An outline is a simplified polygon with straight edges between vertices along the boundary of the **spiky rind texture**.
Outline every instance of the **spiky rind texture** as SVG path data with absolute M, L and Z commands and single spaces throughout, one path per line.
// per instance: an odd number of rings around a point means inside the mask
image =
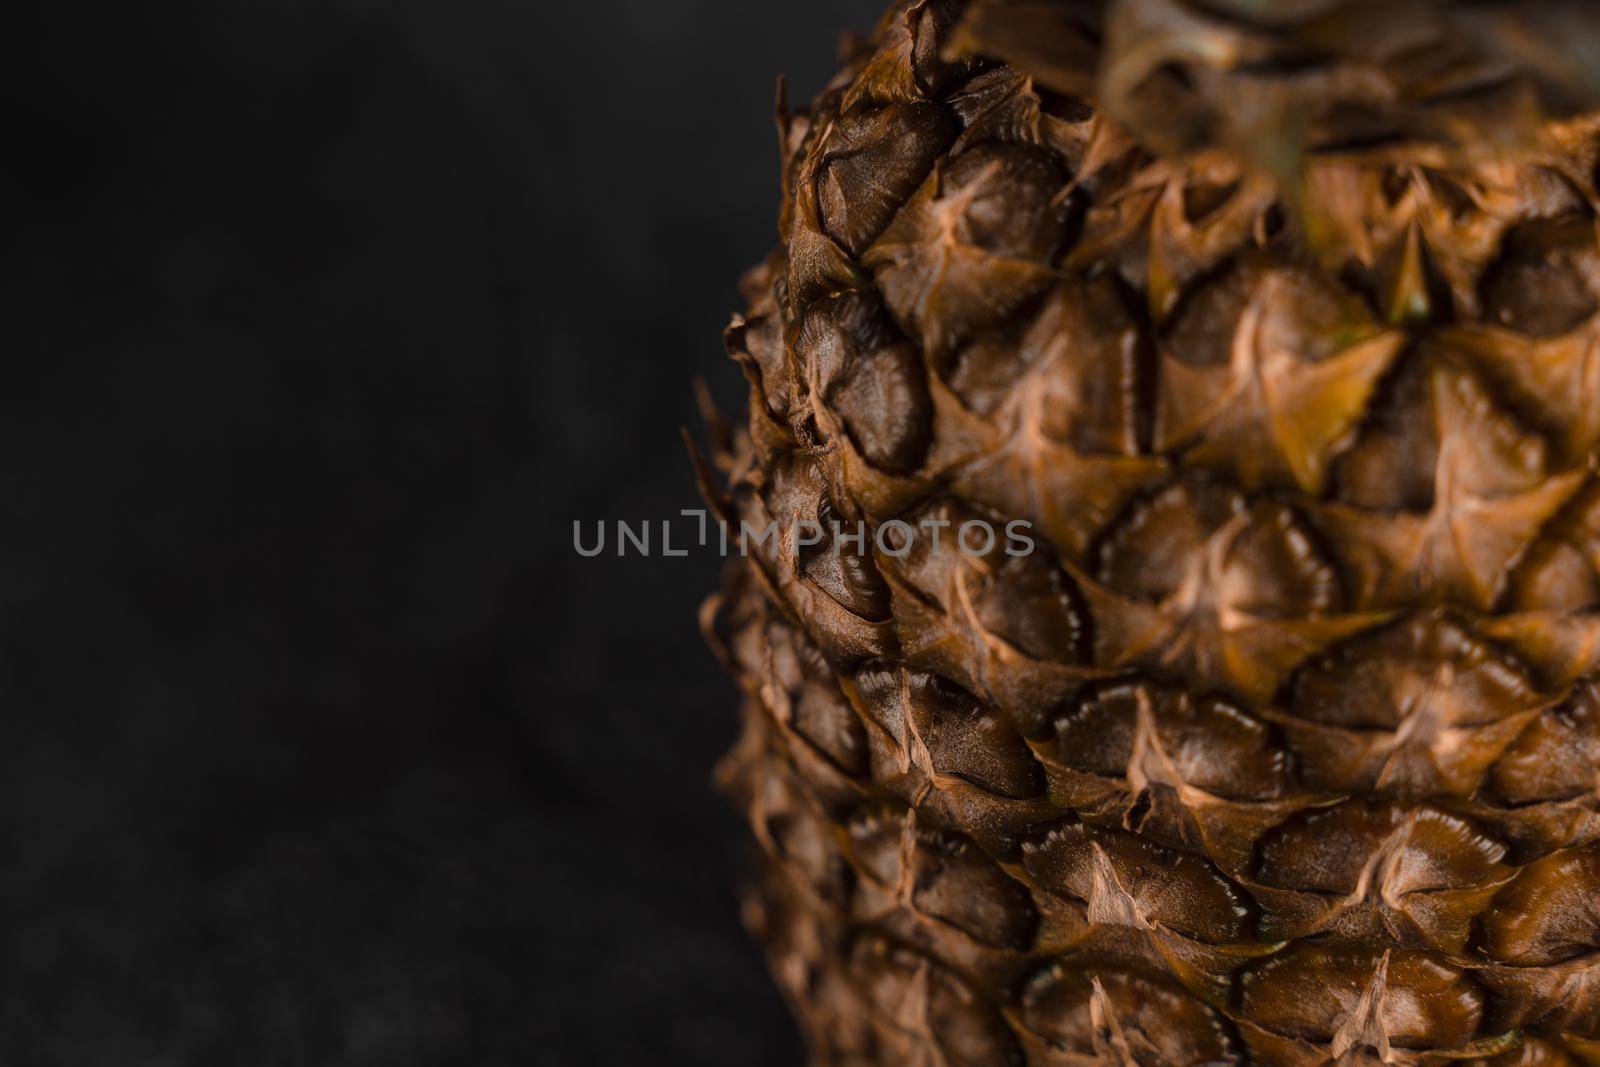
M 766 855 L 749 910 L 821 1065 L 1489 1063 L 1600 1063 L 1600 332 L 1595 170 L 1600 131 L 1580 62 L 1597 18 L 1565 4 L 1522 9 L 1446 3 L 921 0 L 897 6 L 809 110 L 779 115 L 785 162 L 781 249 L 748 278 L 749 308 L 726 336 L 752 387 L 747 424 L 727 440 L 706 488 L 729 521 L 791 530 L 736 567 L 704 623 L 745 692 L 744 735 L 721 772 Z M 893 520 L 921 530 L 908 546 L 797 544 L 795 524 Z M 969 519 L 1030 523 L 1039 552 L 965 551 L 951 533 Z

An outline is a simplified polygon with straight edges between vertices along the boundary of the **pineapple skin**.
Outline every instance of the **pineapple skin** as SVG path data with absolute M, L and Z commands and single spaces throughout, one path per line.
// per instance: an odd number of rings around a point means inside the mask
M 1599 16 L 1560 6 L 1523 9 L 1517 35 L 1452 3 L 941 2 L 899 3 L 808 110 L 778 109 L 783 161 L 782 247 L 745 280 L 749 306 L 725 337 L 751 385 L 748 420 L 701 469 L 706 494 L 733 525 L 907 521 L 922 531 L 902 554 L 866 545 L 767 543 L 735 565 L 701 621 L 744 693 L 742 734 L 718 778 L 748 816 L 763 859 L 745 908 L 820 1065 L 1600 1063 L 1600 311 L 1595 178 L 1600 117 L 1557 64 L 1496 51 L 1507 42 L 1584 41 Z M 964 552 L 950 532 L 971 519 L 1030 522 L 1035 553 Z

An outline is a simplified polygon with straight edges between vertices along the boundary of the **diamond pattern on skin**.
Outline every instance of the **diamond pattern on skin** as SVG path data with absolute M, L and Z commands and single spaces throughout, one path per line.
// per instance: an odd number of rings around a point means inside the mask
M 1253 277 L 1233 325 L 1224 362 L 1195 366 L 1165 347 L 1161 358 L 1157 445 L 1165 451 L 1199 438 L 1186 460 L 1202 468 L 1228 471 L 1248 490 L 1271 485 L 1295 485 L 1314 494 L 1323 487 L 1332 450 L 1346 439 L 1363 413 L 1375 386 L 1399 353 L 1404 339 L 1397 331 L 1377 331 L 1357 318 L 1343 322 L 1302 321 L 1297 313 L 1309 302 L 1325 319 L 1331 299 L 1324 295 L 1321 308 L 1305 298 L 1306 280 L 1286 272 L 1266 270 Z M 1333 345 L 1319 334 L 1334 332 Z
M 1542 439 L 1519 429 L 1511 419 L 1495 407 L 1484 387 L 1468 373 L 1437 367 L 1430 376 L 1431 417 L 1438 446 L 1431 508 L 1423 514 L 1373 512 L 1329 504 L 1320 512 L 1338 542 L 1349 546 L 1349 563 L 1359 576 L 1359 599 L 1367 604 L 1393 604 L 1428 594 L 1448 596 L 1474 608 L 1489 610 L 1502 592 L 1508 573 L 1542 530 L 1585 481 L 1584 470 L 1546 474 Z
M 1510 5 L 1312 0 L 1264 6 L 1239 0 L 922 0 L 900 3 L 809 110 L 781 113 L 784 247 L 748 278 L 749 311 L 727 337 L 752 386 L 748 426 L 715 458 L 730 482 L 709 495 L 733 519 L 1030 523 L 1038 549 L 1022 558 L 917 543 L 910 553 L 771 545 L 736 566 L 702 621 L 745 693 L 743 734 L 718 779 L 747 814 L 765 859 L 748 911 L 822 1067 L 922 1064 L 1023 1067 L 1392 1064 L 1408 1067 L 1563 1067 L 1600 1058 L 1600 712 L 1600 493 L 1594 332 L 1600 319 L 1600 101 L 1562 73 L 1596 16 L 1563 2 Z

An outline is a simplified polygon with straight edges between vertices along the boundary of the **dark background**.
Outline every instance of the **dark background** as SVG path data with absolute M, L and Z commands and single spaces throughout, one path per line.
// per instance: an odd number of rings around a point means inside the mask
M 733 888 L 745 858 L 742 824 L 706 784 L 713 761 L 734 737 L 735 694 L 699 641 L 693 611 L 716 580 L 717 559 L 577 559 L 572 520 L 665 518 L 696 502 L 677 427 L 695 421 L 690 379 L 704 373 L 726 406 L 743 401 L 738 375 L 719 350 L 737 276 L 774 241 L 776 151 L 770 116 L 774 75 L 787 70 L 799 99 L 821 87 L 841 28 L 870 26 L 878 0 L 470 0 L 184 0 L 118 5 L 38 0 L 6 34 L 7 147 L 0 173 L 10 214 L 0 385 L 0 790 L 0 1060 L 9 1065 L 787 1064 L 801 1056 L 758 954 L 738 928 Z

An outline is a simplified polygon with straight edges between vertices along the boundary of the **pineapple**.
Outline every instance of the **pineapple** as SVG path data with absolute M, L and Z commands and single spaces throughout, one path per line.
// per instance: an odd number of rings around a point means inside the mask
M 898 4 L 807 111 L 778 110 L 783 157 L 782 247 L 747 278 L 748 309 L 725 338 L 751 386 L 748 419 L 700 473 L 725 521 L 790 531 L 753 547 L 703 613 L 706 630 L 744 690 L 744 728 L 720 781 L 747 813 L 764 859 L 746 909 L 821 1066 L 1125 1064 L 1600 1064 L 1600 258 L 1596 222 L 1600 121 L 1590 66 L 1600 17 L 1578 5 L 1346 0 L 920 0 Z M 1021 524 L 1034 550 L 953 537 L 964 524 Z

